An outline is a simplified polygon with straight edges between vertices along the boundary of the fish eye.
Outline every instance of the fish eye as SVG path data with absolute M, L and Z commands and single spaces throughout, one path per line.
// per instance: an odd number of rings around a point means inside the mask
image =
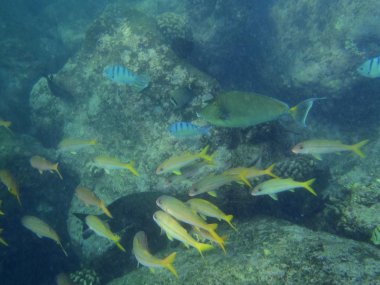
M 299 145 L 299 149 L 303 149 L 304 148 L 303 145 Z

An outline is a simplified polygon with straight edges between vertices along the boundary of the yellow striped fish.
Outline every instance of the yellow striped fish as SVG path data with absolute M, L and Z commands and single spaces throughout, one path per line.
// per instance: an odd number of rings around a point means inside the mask
M 112 218 L 112 215 L 105 205 L 104 201 L 97 197 L 96 194 L 89 189 L 84 187 L 79 187 L 79 186 L 75 189 L 75 193 L 78 198 L 79 199 L 87 205 L 90 205 L 95 206 L 101 209 L 108 217 Z
M 111 157 L 101 155 L 103 156 L 99 156 L 94 159 L 94 165 L 97 167 L 104 169 L 106 173 L 110 173 L 110 170 L 122 169 L 126 169 L 130 171 L 133 175 L 138 176 L 139 176 L 139 174 L 135 168 L 135 164 L 134 162 L 126 163 L 122 162 L 116 158 Z
M 8 170 L 4 169 L 1 169 L 0 172 L 0 180 L 7 188 L 10 193 L 15 196 L 18 201 L 19 205 L 21 206 L 20 194 L 18 185 L 15 179 L 12 174 Z

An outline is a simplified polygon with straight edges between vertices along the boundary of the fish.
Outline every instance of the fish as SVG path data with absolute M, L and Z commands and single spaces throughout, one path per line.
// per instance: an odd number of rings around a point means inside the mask
M 102 237 L 106 238 L 112 241 L 116 244 L 118 248 L 124 252 L 126 252 L 125 248 L 120 244 L 121 237 L 111 231 L 107 224 L 102 221 L 97 217 L 92 215 L 88 215 L 87 217 L 86 215 L 85 221 L 88 227 L 92 230 L 98 235 Z
M 133 88 L 138 92 L 140 92 L 144 89 L 149 86 L 150 80 L 151 79 L 147 76 L 143 75 L 138 75 L 126 67 L 121 65 L 108 65 L 110 66 L 106 66 L 103 70 L 103 76 L 104 76 L 114 82 L 121 85 L 127 85 Z
M 188 103 L 194 98 L 194 96 L 191 89 L 187 87 L 181 87 L 174 90 L 169 93 L 171 103 L 175 106 L 176 109 L 180 109 L 185 108 Z
M 235 91 L 220 93 L 209 105 L 208 105 L 198 112 L 199 117 L 205 120 L 210 124 L 221 127 L 236 128 L 243 128 L 257 125 L 259 124 L 276 120 L 285 115 L 290 115 L 298 122 L 305 126 L 307 116 L 315 101 L 323 98 L 311 98 L 306 100 L 291 108 L 285 103 L 274 98 L 254 93 Z
M 172 173 L 179 175 L 181 175 L 181 169 L 192 165 L 198 162 L 203 160 L 209 163 L 209 164 L 213 164 L 213 156 L 208 155 L 207 153 L 209 146 L 204 147 L 199 153 L 195 153 L 185 152 L 184 154 L 177 156 L 173 156 L 161 163 L 156 170 L 156 174 L 161 175 L 161 174 Z
M 332 140 L 316 139 L 314 140 L 310 140 L 299 143 L 292 148 L 292 152 L 296 154 L 309 154 L 313 155 L 316 159 L 321 160 L 321 154 L 331 153 L 335 153 L 345 151 L 352 151 L 357 154 L 364 159 L 365 155 L 360 149 L 370 141 L 368 140 L 364 140 L 352 145 L 347 145 L 338 140 Z
M 217 174 L 219 175 L 211 174 L 202 178 L 198 181 L 194 183 L 189 191 L 188 195 L 192 197 L 203 193 L 207 193 L 211 196 L 215 197 L 217 196 L 215 190 L 219 189 L 221 187 L 226 185 L 230 185 L 232 182 L 236 182 L 237 178 L 235 176 L 231 175 Z
M 110 170 L 125 169 L 129 170 L 133 175 L 138 176 L 139 176 L 139 174 L 135 168 L 135 162 L 126 163 L 122 162 L 116 158 L 111 157 L 101 155 L 103 156 L 97 156 L 94 160 L 94 165 L 105 170 L 105 172 L 109 174 Z
M 262 170 L 255 167 L 251 167 L 247 168 L 243 167 L 232 168 L 222 173 L 225 175 L 230 175 L 235 176 L 242 181 L 248 186 L 252 189 L 252 186 L 249 180 L 258 177 L 265 175 L 268 175 L 274 178 L 278 178 L 278 176 L 277 176 L 272 172 L 275 166 L 275 164 L 271 164 L 267 169 Z
M 75 189 L 75 193 L 78 198 L 87 205 L 91 205 L 96 206 L 102 210 L 108 217 L 113 218 L 112 215 L 105 205 L 104 201 L 97 197 L 96 194 L 89 189 L 84 187 L 79 187 L 79 186 Z
M 281 179 L 283 178 L 274 178 L 263 182 L 255 187 L 251 192 L 252 196 L 269 195 L 273 200 L 278 200 L 277 193 L 288 191 L 294 191 L 294 188 L 304 188 L 308 191 L 315 196 L 317 196 L 317 194 L 311 186 L 311 185 L 315 180 L 315 178 L 309 180 L 304 182 L 295 181 L 291 178 Z
M 22 205 L 21 202 L 19 188 L 18 184 L 13 176 L 9 171 L 5 169 L 1 169 L 0 172 L 0 180 L 7 188 L 10 193 L 14 196 L 15 196 L 20 206 Z
M 40 219 L 34 216 L 27 215 L 22 217 L 21 222 L 23 226 L 34 233 L 40 238 L 45 237 L 54 240 L 60 247 L 65 255 L 68 256 L 68 255 L 63 246 L 58 235 L 54 229 L 52 228 L 46 223 Z
M 135 234 L 133 241 L 133 249 L 132 251 L 136 258 L 138 263 L 148 267 L 152 270 L 154 268 L 159 268 L 163 267 L 169 270 L 174 276 L 178 278 L 178 274 L 176 270 L 173 265 L 176 257 L 176 252 L 174 252 L 165 258 L 164 259 L 160 259 L 152 255 L 149 251 L 146 234 L 142 231 L 140 231 Z
M 3 127 L 12 134 L 13 134 L 13 133 L 10 128 L 12 124 L 12 122 L 10 121 L 8 121 L 0 119 L 0 127 Z
M 206 200 L 198 198 L 192 198 L 186 202 L 190 207 L 192 209 L 196 212 L 203 218 L 208 217 L 212 217 L 218 219 L 219 221 L 222 220 L 229 224 L 230 227 L 237 231 L 237 229 L 231 222 L 232 218 L 233 220 L 233 215 L 227 215 L 215 205 L 212 203 Z
M 376 245 L 380 245 L 380 225 L 379 225 L 373 230 L 372 235 L 370 240 Z
M 1 236 L 0 239 L 0 244 L 5 245 L 3 246 L 8 246 L 8 244 Z M 2 234 L 3 230 L 3 229 L 0 228 L 0 234 Z
M 361 75 L 365 77 L 372 78 L 376 78 L 380 77 L 380 56 L 378 56 L 367 60 L 363 63 L 357 68 L 357 72 Z
M 216 244 L 217 244 L 217 242 L 210 234 L 210 233 L 202 229 L 196 227 L 192 227 L 190 234 L 199 242 L 203 242 L 210 241 Z M 221 238 L 223 239 L 224 243 L 226 242 L 227 238 L 226 236 L 222 236 Z
M 169 127 L 169 131 L 171 135 L 179 139 L 191 138 L 203 136 L 204 135 L 209 136 L 211 127 L 202 127 L 195 125 L 190 122 L 178 122 L 171 124 Z
M 190 246 L 196 248 L 203 258 L 203 252 L 215 248 L 211 245 L 198 242 L 186 231 L 186 229 L 181 226 L 179 222 L 170 215 L 165 212 L 158 210 L 153 215 L 153 219 L 158 225 L 166 234 L 169 240 L 173 241 L 174 239 L 178 240 L 184 244 L 187 248 Z
M 87 147 L 96 145 L 97 144 L 97 140 L 95 139 L 87 140 L 83 139 L 69 138 L 65 138 L 67 139 L 63 139 L 58 145 L 57 150 L 63 152 L 69 152 L 75 154 L 77 151 Z
M 55 172 L 56 172 L 61 180 L 63 179 L 63 178 L 59 170 L 58 169 L 58 163 L 53 163 L 49 161 L 45 158 L 40 156 L 34 156 L 30 158 L 30 163 L 32 167 L 38 170 L 40 174 L 43 174 L 44 171 Z
M 169 214 L 178 220 L 196 227 L 201 228 L 209 232 L 212 236 L 218 243 L 225 253 L 224 242 L 222 238 L 215 232 L 216 227 L 217 229 L 217 224 L 208 224 L 188 206 L 188 205 L 174 197 L 166 195 L 161 195 L 163 196 L 158 197 L 156 201 L 157 206 L 165 212 Z
M 74 285 L 74 284 L 71 280 L 68 275 L 64 273 L 61 273 L 56 276 L 56 281 L 57 285 Z

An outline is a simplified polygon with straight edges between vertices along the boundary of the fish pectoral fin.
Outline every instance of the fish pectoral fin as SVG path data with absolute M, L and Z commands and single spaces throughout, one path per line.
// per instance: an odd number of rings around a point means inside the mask
M 269 195 L 273 200 L 278 201 L 278 196 L 275 194 L 269 194 Z
M 316 159 L 321 161 L 322 159 L 321 155 L 319 154 L 312 154 L 312 156 Z

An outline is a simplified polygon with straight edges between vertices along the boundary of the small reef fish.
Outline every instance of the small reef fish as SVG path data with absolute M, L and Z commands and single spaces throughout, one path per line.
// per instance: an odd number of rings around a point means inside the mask
M 12 122 L 10 121 L 8 121 L 0 119 L 0 127 L 4 127 L 8 131 L 13 134 L 13 133 L 10 128 L 10 127 L 12 124 Z
M 15 179 L 11 173 L 7 170 L 5 169 L 1 169 L 0 172 L 0 180 L 7 188 L 10 193 L 14 196 L 15 196 L 20 206 L 22 205 L 21 202 L 20 196 L 19 187 Z
M 21 222 L 23 226 L 34 233 L 40 238 L 45 237 L 54 240 L 61 248 L 63 252 L 66 256 L 68 256 L 67 252 L 65 250 L 62 245 L 59 237 L 55 230 L 53 229 L 46 223 L 40 219 L 34 216 L 30 216 L 29 215 L 22 217 Z
M 193 124 L 189 122 L 178 122 L 171 124 L 169 127 L 169 131 L 171 135 L 179 139 L 192 138 L 199 137 L 204 135 L 209 136 L 211 127 L 201 127 Z
M 209 217 L 215 218 L 219 220 L 223 220 L 229 224 L 231 228 L 233 228 L 237 232 L 237 228 L 231 223 L 232 218 L 233 220 L 233 215 L 227 215 L 217 207 L 217 206 L 210 202 L 206 200 L 198 198 L 194 198 L 192 199 L 191 199 L 186 202 L 190 207 L 192 209 L 199 214 L 202 218 Z
M 33 156 L 32 158 L 31 156 L 30 162 L 31 166 L 39 171 L 40 174 L 43 174 L 44 171 L 55 172 L 56 172 L 61 180 L 64 178 L 62 176 L 58 169 L 58 163 L 53 163 L 49 161 L 45 158 L 40 156 Z
M 126 67 L 121 65 L 109 65 L 111 66 L 106 66 L 103 71 L 103 76 L 118 84 L 131 86 L 133 88 L 138 92 L 142 91 L 144 89 L 148 86 L 150 82 L 150 78 L 148 76 L 138 75 L 130 70 Z
M 71 280 L 68 275 L 64 273 L 61 273 L 56 276 L 56 281 L 57 285 L 74 285 L 74 284 Z
M 120 244 L 121 237 L 111 231 L 107 224 L 106 224 L 97 217 L 92 215 L 88 215 L 87 217 L 86 215 L 85 221 L 88 227 L 92 230 L 98 235 L 102 237 L 104 237 L 112 241 L 116 244 L 118 248 L 124 252 L 126 252 L 125 248 Z
M 65 138 L 67 139 L 63 139 L 58 145 L 58 151 L 65 152 L 70 152 L 74 154 L 79 150 L 80 150 L 87 147 L 96 145 L 97 144 L 97 140 L 95 139 L 88 140 L 71 138 Z
M 88 205 L 92 205 L 97 207 L 101 209 L 108 217 L 113 218 L 112 215 L 105 205 L 104 201 L 97 197 L 96 194 L 89 189 L 84 187 L 78 187 L 75 189 L 75 193 L 78 198 L 88 206 Z
M 217 244 L 217 242 L 210 234 L 210 233 L 202 229 L 194 227 L 191 228 L 190 234 L 199 242 L 211 241 L 212 242 L 216 244 Z M 222 238 L 225 244 L 227 237 L 226 236 L 222 236 L 221 238 Z
M 1 236 L 0 239 L 0 244 L 5 245 L 3 246 L 8 246 L 8 244 Z M 2 234 L 3 230 L 3 229 L 0 228 L 0 234 Z
M 187 152 L 181 155 L 177 156 L 173 156 L 166 160 L 161 164 L 157 167 L 156 174 L 160 175 L 162 174 L 169 173 L 173 173 L 179 175 L 181 174 L 181 169 L 192 165 L 199 161 L 203 160 L 211 164 L 213 163 L 213 157 L 207 154 L 207 152 L 209 148 L 209 146 L 207 146 L 201 150 L 201 152 L 195 154 L 193 153 Z
M 192 197 L 203 193 L 207 193 L 211 196 L 216 197 L 217 195 L 215 191 L 216 190 L 225 185 L 228 185 L 237 180 L 236 176 L 231 175 L 227 175 L 221 174 L 217 175 L 213 174 L 211 174 L 204 177 L 192 185 L 188 195 Z
M 364 159 L 365 155 L 360 149 L 370 141 L 368 140 L 364 140 L 360 142 L 353 145 L 346 145 L 338 140 L 328 140 L 318 139 L 316 140 L 310 140 L 299 143 L 292 148 L 292 152 L 296 154 L 309 154 L 313 155 L 317 159 L 321 160 L 321 154 L 331 153 L 335 153 L 345 151 L 352 151 L 357 154 Z
M 357 72 L 361 75 L 365 77 L 372 78 L 376 78 L 380 77 L 380 56 L 373 58 L 367 60 L 357 68 Z
M 154 220 L 158 225 L 166 234 L 169 240 L 173 241 L 173 239 L 179 240 L 181 242 L 187 247 L 191 246 L 197 249 L 202 257 L 204 251 L 210 250 L 214 248 L 212 245 L 201 243 L 196 241 L 179 223 L 179 222 L 170 215 L 165 212 L 161 211 L 156 211 L 153 216 Z
M 275 164 L 270 165 L 267 169 L 262 170 L 255 167 L 246 168 L 242 167 L 234 168 L 228 170 L 223 173 L 225 175 L 230 175 L 235 176 L 245 183 L 245 184 L 251 188 L 252 188 L 252 186 L 248 179 L 251 179 L 265 175 L 268 175 L 274 178 L 278 178 L 277 177 L 272 171 L 275 166 Z
M 295 181 L 291 178 L 281 179 L 283 178 L 273 178 L 262 183 L 258 185 L 253 189 L 251 193 L 253 196 L 268 195 L 274 200 L 278 200 L 277 193 L 288 191 L 294 191 L 295 188 L 304 188 L 314 195 L 317 196 L 316 192 L 311 188 L 311 184 L 315 181 L 315 178 L 309 180 L 304 182 Z
M 285 115 L 290 115 L 295 120 L 305 126 L 306 119 L 309 112 L 315 101 L 324 98 L 311 98 L 306 100 L 291 108 L 286 103 L 270 97 L 254 93 L 235 91 L 220 93 L 213 101 L 199 112 L 199 116 L 211 124 L 216 126 L 234 128 L 243 128 L 257 125 L 266 122 L 276 120 Z
M 378 225 L 373 231 L 372 233 L 371 240 L 375 245 L 380 245 L 380 225 Z
M 163 195 L 156 199 L 156 203 L 158 207 L 175 218 L 180 221 L 205 230 L 208 231 L 217 242 L 225 253 L 224 243 L 223 239 L 216 234 L 215 229 L 217 228 L 217 224 L 208 224 L 199 216 L 185 203 L 172 196 Z
M 152 255 L 149 251 L 147 239 L 146 232 L 140 231 L 135 234 L 133 241 L 133 253 L 137 259 L 138 263 L 148 267 L 152 270 L 155 268 L 161 268 L 163 267 L 169 270 L 172 274 L 178 278 L 178 275 L 175 268 L 174 269 L 173 263 L 176 257 L 176 251 L 163 259 L 160 259 Z
M 129 170 L 133 175 L 138 176 L 139 176 L 139 174 L 135 168 L 134 166 L 135 164 L 134 162 L 126 163 L 122 162 L 116 158 L 105 156 L 99 156 L 94 159 L 94 165 L 105 170 L 106 173 L 109 174 L 110 170 L 125 169 Z

